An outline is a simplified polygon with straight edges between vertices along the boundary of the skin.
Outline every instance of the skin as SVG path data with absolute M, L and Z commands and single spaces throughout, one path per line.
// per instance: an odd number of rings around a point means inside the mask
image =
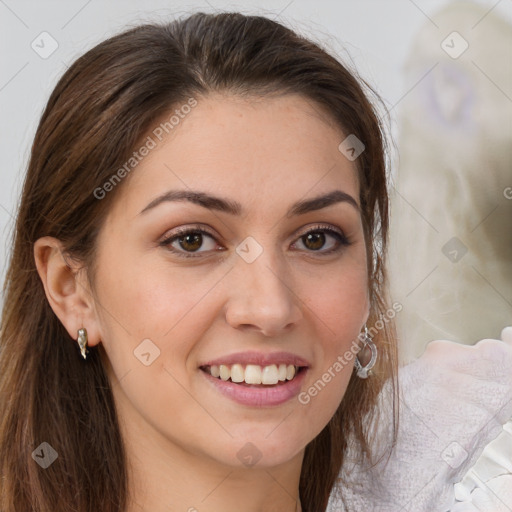
M 46 237 L 35 243 L 35 259 L 50 304 L 74 340 L 80 327 L 88 329 L 90 347 L 102 343 L 108 375 L 111 381 L 129 461 L 131 500 L 127 511 L 274 511 L 289 512 L 300 510 L 298 487 L 305 446 L 324 428 L 341 402 L 353 370 L 349 363 L 305 406 L 295 398 L 281 405 L 262 407 L 241 405 L 220 394 L 208 383 L 198 365 L 210 359 L 245 350 L 264 352 L 288 351 L 308 359 L 310 366 L 301 390 L 306 391 L 351 345 L 367 319 L 369 310 L 366 253 L 361 217 L 358 209 L 345 201 L 293 218 L 284 217 L 291 203 L 336 190 L 345 191 L 359 204 L 359 187 L 355 166 L 337 148 L 346 135 L 318 107 L 299 95 L 244 99 L 216 93 L 201 99 L 180 125 L 151 151 L 124 182 L 98 236 L 93 289 L 88 284 L 85 271 L 70 272 L 58 240 Z M 141 214 L 151 201 L 170 189 L 203 191 L 241 203 L 246 213 L 238 217 L 187 202 L 165 202 Z M 179 226 L 196 227 L 211 229 L 214 238 L 204 235 L 195 258 L 181 258 L 158 243 Z M 321 255 L 339 243 L 328 232 L 320 242 L 307 242 L 303 234 L 318 223 L 342 230 L 351 243 L 330 255 Z M 250 235 L 264 250 L 250 265 L 236 253 L 237 246 Z M 146 367 L 133 353 L 145 338 L 159 348 L 161 354 Z M 236 455 L 249 442 L 256 447 L 262 458 L 249 468 Z M 183 253 L 195 246 L 174 241 L 171 246 Z

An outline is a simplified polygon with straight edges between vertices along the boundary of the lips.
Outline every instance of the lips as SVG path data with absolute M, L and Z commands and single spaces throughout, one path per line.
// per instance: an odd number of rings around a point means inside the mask
M 223 394 L 241 404 L 254 406 L 277 405 L 290 399 L 299 392 L 304 376 L 310 365 L 307 360 L 291 353 L 282 352 L 265 354 L 260 352 L 243 352 L 229 355 L 206 362 L 199 367 L 210 383 Z

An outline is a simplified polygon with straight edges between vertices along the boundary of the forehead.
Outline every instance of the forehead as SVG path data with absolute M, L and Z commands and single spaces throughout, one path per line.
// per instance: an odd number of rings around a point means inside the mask
M 154 129 L 148 133 L 155 143 L 153 148 L 140 162 L 121 192 L 125 201 L 140 211 L 153 199 L 168 189 L 203 190 L 234 199 L 242 205 L 244 215 L 278 204 L 285 206 L 299 199 L 339 189 L 351 195 L 358 201 L 358 181 L 355 163 L 348 160 L 337 148 L 345 136 L 341 129 L 321 107 L 299 95 L 289 95 L 242 98 L 226 94 L 212 94 L 197 99 L 197 105 L 181 118 L 179 124 L 159 140 Z M 169 120 L 175 108 L 155 123 L 156 127 Z

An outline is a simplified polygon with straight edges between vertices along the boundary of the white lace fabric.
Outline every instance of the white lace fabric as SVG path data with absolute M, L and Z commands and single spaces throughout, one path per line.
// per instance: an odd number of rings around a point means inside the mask
M 503 426 L 503 430 L 496 439 L 490 442 L 484 449 L 481 455 L 475 464 L 468 472 L 461 481 L 454 486 L 455 502 L 449 512 L 503 512 L 512 511 L 512 418 Z
M 483 340 L 472 346 L 446 341 L 432 341 L 421 357 L 399 370 L 400 399 L 400 419 L 396 446 L 391 449 L 390 388 L 385 388 L 381 397 L 380 416 L 376 424 L 373 446 L 376 454 L 391 450 L 389 460 L 384 459 L 371 468 L 361 464 L 357 448 L 353 444 L 342 471 L 340 484 L 331 494 L 327 512 L 363 511 L 386 512 L 512 512 L 512 326 L 502 330 L 501 340 Z M 340 498 L 340 490 L 345 498 L 345 505 Z

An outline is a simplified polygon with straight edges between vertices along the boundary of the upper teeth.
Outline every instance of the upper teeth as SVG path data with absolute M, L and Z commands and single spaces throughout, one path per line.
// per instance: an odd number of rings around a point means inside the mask
M 242 364 L 234 364 L 230 366 L 226 365 L 213 365 L 208 368 L 211 375 L 226 381 L 230 378 L 232 382 L 239 383 L 244 382 L 248 384 L 267 384 L 269 385 L 276 384 L 280 381 L 290 380 L 294 378 L 297 368 L 293 365 L 280 364 L 279 366 L 274 364 L 262 367 L 263 366 L 249 364 L 244 368 Z

